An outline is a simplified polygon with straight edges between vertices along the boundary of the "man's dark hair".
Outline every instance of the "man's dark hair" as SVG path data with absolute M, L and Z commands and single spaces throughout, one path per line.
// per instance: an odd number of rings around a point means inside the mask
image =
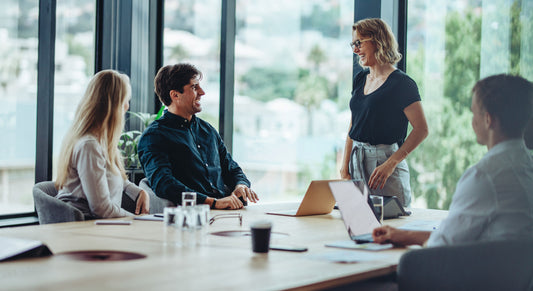
M 479 102 L 482 108 L 494 118 L 498 120 L 503 134 L 510 138 L 517 138 L 522 137 L 526 126 L 532 117 L 533 107 L 533 84 L 522 77 L 505 74 L 490 76 L 478 81 L 472 90 L 473 95 L 477 96 Z
M 170 95 L 170 90 L 176 90 L 181 93 L 183 93 L 183 87 L 189 84 L 191 79 L 197 77 L 202 78 L 202 74 L 194 65 L 186 63 L 179 63 L 174 65 L 168 65 L 160 68 L 154 80 L 154 92 L 158 95 L 160 100 L 165 106 L 169 106 L 172 102 Z

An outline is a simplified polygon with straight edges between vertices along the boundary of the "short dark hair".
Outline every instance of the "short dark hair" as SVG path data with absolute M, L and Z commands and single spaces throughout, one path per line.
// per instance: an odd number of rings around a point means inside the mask
M 499 121 L 501 128 L 503 134 L 511 138 L 517 138 L 522 136 L 526 127 L 532 116 L 533 108 L 533 84 L 522 77 L 505 74 L 490 76 L 478 81 L 472 90 L 472 94 L 476 96 L 480 102 L 481 107 L 493 117 Z
M 154 92 L 158 95 L 160 100 L 165 106 L 169 106 L 172 102 L 170 95 L 170 90 L 176 90 L 181 93 L 183 93 L 183 87 L 190 83 L 190 80 L 196 77 L 202 78 L 202 74 L 194 65 L 187 63 L 179 63 L 174 65 L 168 65 L 160 68 L 154 80 Z

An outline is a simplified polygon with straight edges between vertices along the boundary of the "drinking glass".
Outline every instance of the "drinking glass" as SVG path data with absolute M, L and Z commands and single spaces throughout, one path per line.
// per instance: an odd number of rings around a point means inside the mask
M 374 195 L 370 195 L 370 198 L 373 204 L 374 212 L 380 224 L 384 223 L 383 222 L 383 198 L 382 196 Z
M 184 211 L 183 212 L 184 218 L 181 227 L 181 239 L 183 247 L 192 247 L 196 245 L 196 233 L 198 230 L 198 213 L 195 206 L 184 206 L 180 208 Z
M 178 225 L 179 221 L 183 219 L 182 214 L 176 207 L 164 207 L 163 234 L 163 244 L 167 246 L 176 245 L 180 245 L 180 239 L 181 235 L 178 229 Z
M 210 206 L 206 204 L 200 204 L 202 205 L 197 205 L 194 207 L 196 212 L 197 217 L 196 222 L 196 244 L 199 245 L 207 243 L 208 234 L 209 220 Z
M 196 192 L 182 192 L 182 205 L 186 207 L 187 206 L 195 206 L 196 204 Z

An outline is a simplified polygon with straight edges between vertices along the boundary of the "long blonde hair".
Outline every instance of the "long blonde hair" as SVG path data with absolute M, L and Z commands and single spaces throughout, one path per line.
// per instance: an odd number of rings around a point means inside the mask
M 123 162 L 118 146 L 119 139 L 124 126 L 124 105 L 131 94 L 131 90 L 129 78 L 127 75 L 119 73 L 113 70 L 103 70 L 94 75 L 89 83 L 86 91 L 76 110 L 73 123 L 63 141 L 61 151 L 61 155 L 58 162 L 58 173 L 55 185 L 57 189 L 61 189 L 66 182 L 70 172 L 73 170 L 70 164 L 74 148 L 79 139 L 88 134 L 94 135 L 104 149 L 104 155 L 106 158 L 106 166 L 112 172 L 126 178 Z
M 399 51 L 398 44 L 394 35 L 389 25 L 379 18 L 369 18 L 358 21 L 354 24 L 351 31 L 356 31 L 361 37 L 370 38 L 372 42 L 376 45 L 375 57 L 379 64 L 392 64 L 394 65 L 400 61 L 402 57 L 401 53 Z

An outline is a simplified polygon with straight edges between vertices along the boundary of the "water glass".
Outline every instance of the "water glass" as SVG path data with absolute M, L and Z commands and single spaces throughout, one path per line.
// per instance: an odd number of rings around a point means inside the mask
M 183 220 L 183 214 L 180 208 L 173 207 L 164 207 L 163 234 L 163 241 L 164 245 L 169 246 L 173 245 L 177 246 L 181 245 L 181 234 L 178 228 L 178 224 Z
M 189 206 L 167 207 L 164 208 L 164 218 L 163 222 L 164 228 L 164 244 L 168 246 L 191 247 L 206 243 L 208 235 L 209 215 L 210 207 L 206 203 L 201 205 Z
M 196 204 L 196 192 L 182 192 L 182 205 L 186 207 L 189 206 L 195 206 Z
M 370 195 L 370 198 L 372 202 L 373 206 L 374 213 L 380 224 L 384 223 L 383 222 L 383 198 L 382 196 L 374 195 Z
M 180 207 L 183 211 L 184 217 L 183 221 L 180 226 L 181 232 L 181 238 L 182 246 L 187 247 L 192 247 L 196 245 L 196 240 L 198 228 L 198 214 L 196 208 L 193 206 L 184 206 Z
M 197 205 L 194 207 L 196 212 L 197 217 L 196 224 L 197 228 L 196 233 L 196 244 L 199 245 L 207 243 L 208 234 L 209 220 L 210 206 L 206 204 L 200 204 L 202 205 Z

